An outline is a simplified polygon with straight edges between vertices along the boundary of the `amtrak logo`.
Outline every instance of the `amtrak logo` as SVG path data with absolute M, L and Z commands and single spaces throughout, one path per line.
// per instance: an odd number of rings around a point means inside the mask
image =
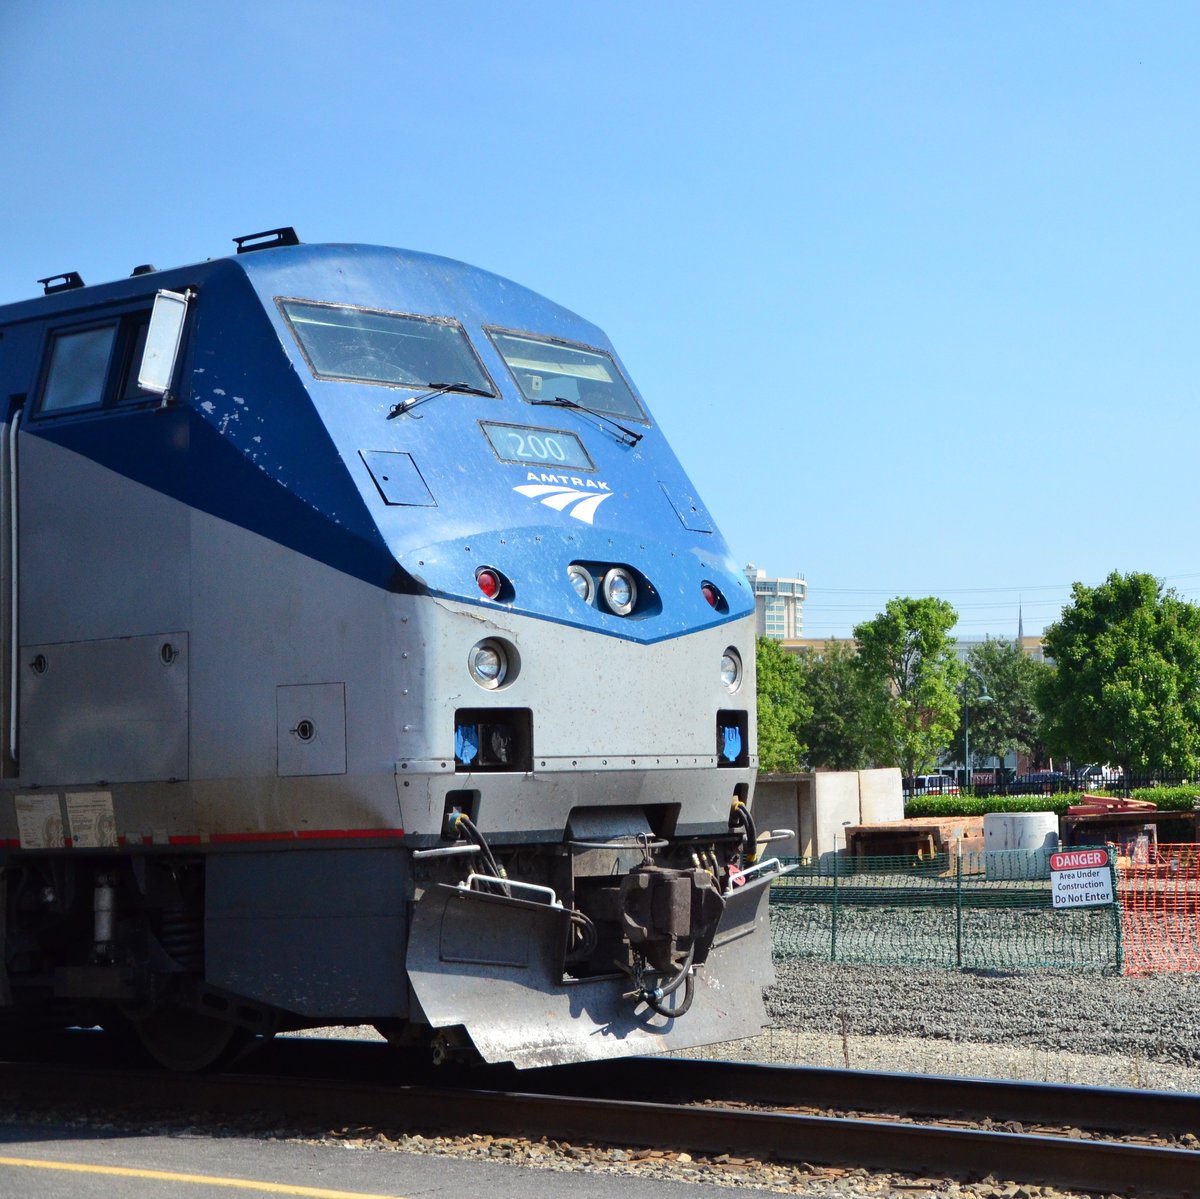
M 539 476 L 530 471 L 528 477 L 554 481 L 550 482 L 529 483 L 515 487 L 515 491 L 589 525 L 593 524 L 596 511 L 602 502 L 611 497 L 607 484 L 568 476 L 544 475 Z

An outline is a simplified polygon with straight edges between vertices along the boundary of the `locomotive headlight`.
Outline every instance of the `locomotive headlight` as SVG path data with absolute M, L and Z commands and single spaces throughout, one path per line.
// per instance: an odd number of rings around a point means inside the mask
M 468 662 L 470 672 L 475 682 L 482 687 L 489 689 L 495 689 L 503 683 L 508 673 L 508 657 L 502 645 L 494 640 L 485 640 L 476 644 L 470 652 Z
M 619 567 L 612 567 L 604 576 L 602 587 L 605 602 L 613 613 L 622 616 L 628 615 L 632 610 L 636 602 L 637 594 L 636 584 L 629 572 Z
M 584 602 L 590 604 L 594 596 L 595 585 L 591 573 L 578 564 L 571 564 L 567 569 L 567 574 L 573 588 Z
M 733 647 L 729 647 L 723 653 L 720 665 L 720 680 L 726 690 L 732 693 L 737 691 L 741 685 L 742 675 L 742 664 L 740 656 Z

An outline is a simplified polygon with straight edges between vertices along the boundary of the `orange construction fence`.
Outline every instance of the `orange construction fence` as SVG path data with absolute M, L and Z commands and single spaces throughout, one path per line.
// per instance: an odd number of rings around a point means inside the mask
M 1121 908 L 1124 973 L 1132 975 L 1173 972 L 1200 972 L 1200 844 L 1162 844 L 1144 843 L 1119 849 L 1117 858 L 1118 900 Z

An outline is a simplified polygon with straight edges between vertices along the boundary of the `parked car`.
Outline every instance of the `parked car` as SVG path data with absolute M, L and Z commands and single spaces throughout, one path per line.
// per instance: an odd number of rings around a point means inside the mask
M 1076 782 L 1070 775 L 1060 771 L 1039 771 L 1016 776 L 1009 784 L 1008 791 L 1014 794 L 1054 794 L 1075 788 Z
M 952 776 L 940 774 L 912 776 L 903 780 L 903 788 L 906 794 L 911 795 L 938 794 L 955 795 L 959 794 L 959 788 Z
M 1106 765 L 1090 764 L 1083 767 L 1076 772 L 1076 781 L 1081 790 L 1094 790 L 1112 787 L 1121 787 L 1124 783 L 1124 774 L 1120 768 Z

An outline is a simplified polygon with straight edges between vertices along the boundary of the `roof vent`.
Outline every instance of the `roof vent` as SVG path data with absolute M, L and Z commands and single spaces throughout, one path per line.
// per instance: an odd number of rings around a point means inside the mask
M 86 286 L 79 273 L 72 271 L 61 274 L 49 276 L 38 280 L 43 286 L 45 296 Z
M 266 231 L 234 238 L 238 254 L 246 253 L 258 250 L 278 247 L 299 245 L 300 241 L 293 227 L 282 227 Z
M 134 268 L 131 273 L 131 277 L 137 277 L 153 273 L 156 273 L 157 269 L 153 264 L 140 264 Z

